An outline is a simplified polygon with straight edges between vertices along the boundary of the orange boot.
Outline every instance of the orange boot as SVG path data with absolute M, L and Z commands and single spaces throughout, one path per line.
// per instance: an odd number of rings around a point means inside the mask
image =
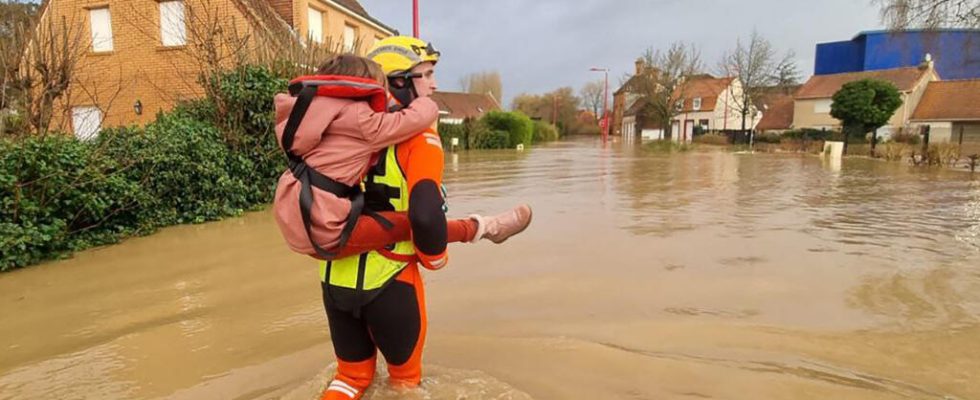
M 346 362 L 338 359 L 338 366 L 336 375 L 322 395 L 320 400 L 357 400 L 361 398 L 373 379 L 375 371 L 376 361 L 376 356 L 361 362 Z

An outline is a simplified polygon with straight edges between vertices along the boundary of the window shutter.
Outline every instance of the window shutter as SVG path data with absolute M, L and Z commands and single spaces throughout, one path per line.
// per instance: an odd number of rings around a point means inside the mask
M 91 29 L 93 52 L 105 52 L 113 50 L 113 43 L 110 12 L 108 8 L 99 8 L 89 10 Z
M 353 52 L 356 38 L 356 31 L 354 27 L 345 24 L 343 35 L 344 46 L 344 50 L 348 52 Z
M 72 108 L 72 118 L 74 134 L 80 140 L 87 140 L 94 139 L 98 134 L 101 129 L 102 119 L 102 114 L 100 109 L 94 106 L 80 106 Z
M 319 11 L 312 8 L 308 8 L 308 35 L 311 40 L 316 43 L 323 43 L 323 14 Z
M 181 46 L 186 45 L 185 7 L 183 1 L 165 1 L 159 3 L 160 13 L 161 40 L 163 46 Z

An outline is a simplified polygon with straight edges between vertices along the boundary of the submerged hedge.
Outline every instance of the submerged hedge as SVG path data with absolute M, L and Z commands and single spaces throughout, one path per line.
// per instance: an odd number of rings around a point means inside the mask
M 217 88 L 220 97 L 199 100 L 176 107 L 173 111 L 158 115 L 156 120 L 144 127 L 104 129 L 96 140 L 82 142 L 69 135 L 53 134 L 0 140 L 0 272 L 66 256 L 76 251 L 100 245 L 115 243 L 127 237 L 148 234 L 161 227 L 186 223 L 199 223 L 237 215 L 271 202 L 277 177 L 286 168 L 273 133 L 273 94 L 285 89 L 287 81 L 260 67 L 245 67 L 213 77 L 208 83 Z

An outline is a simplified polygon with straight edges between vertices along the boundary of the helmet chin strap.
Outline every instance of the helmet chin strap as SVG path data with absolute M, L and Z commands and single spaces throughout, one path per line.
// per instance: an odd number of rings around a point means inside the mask
M 400 108 L 407 108 L 411 103 L 413 101 L 419 97 L 417 90 L 414 84 L 414 80 L 409 76 L 391 76 L 388 78 L 389 82 L 389 90 L 394 98 L 400 103 Z

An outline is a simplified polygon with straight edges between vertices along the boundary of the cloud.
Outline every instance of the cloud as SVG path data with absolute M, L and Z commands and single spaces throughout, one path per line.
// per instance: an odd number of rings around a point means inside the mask
M 611 68 L 610 85 L 617 86 L 621 77 L 633 70 L 633 61 L 648 48 L 664 48 L 674 41 L 684 41 L 698 46 L 707 69 L 711 72 L 723 53 L 733 47 L 738 37 L 747 38 L 755 28 L 781 52 L 794 50 L 800 67 L 806 76 L 812 72 L 815 45 L 820 42 L 847 40 L 862 30 L 881 29 L 877 8 L 868 0 L 826 0 L 822 1 L 770 0 L 503 0 L 482 1 L 462 0 L 420 0 L 422 36 L 444 52 L 438 77 L 443 90 L 459 90 L 459 79 L 472 71 L 497 70 L 502 75 L 506 105 L 519 93 L 541 93 L 565 86 L 577 89 L 590 80 L 601 79 L 601 75 L 587 71 L 594 66 Z M 369 13 L 405 34 L 411 35 L 411 0 L 360 0 Z

